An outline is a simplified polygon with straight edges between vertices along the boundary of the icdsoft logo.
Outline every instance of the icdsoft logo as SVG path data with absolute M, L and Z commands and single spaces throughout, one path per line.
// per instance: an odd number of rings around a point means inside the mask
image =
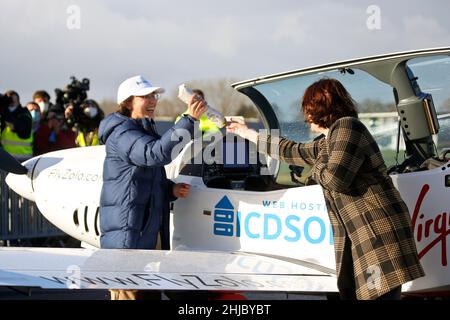
M 295 242 L 302 241 L 312 244 L 333 244 L 333 237 L 330 223 L 324 217 L 325 212 L 321 214 L 313 209 L 313 204 L 303 203 L 300 206 L 296 203 L 291 202 L 289 207 L 283 207 L 281 213 L 273 208 L 268 208 L 268 203 L 272 203 L 275 201 L 262 201 L 262 207 L 241 211 L 236 208 L 227 196 L 223 196 L 219 202 L 215 205 L 213 212 L 213 234 L 218 236 L 237 237 L 244 237 L 252 239 L 277 240 L 283 240 L 289 242 Z

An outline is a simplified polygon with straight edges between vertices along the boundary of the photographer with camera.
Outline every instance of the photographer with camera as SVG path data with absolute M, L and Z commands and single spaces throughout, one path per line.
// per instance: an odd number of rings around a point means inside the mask
M 31 115 L 28 109 L 22 107 L 20 103 L 20 98 L 17 92 L 10 90 L 5 93 L 5 99 L 8 99 L 2 108 L 1 113 L 1 144 L 6 151 L 19 161 L 22 162 L 30 159 L 33 155 L 33 145 L 32 122 Z
M 74 127 L 77 131 L 76 144 L 79 147 L 92 146 L 99 145 L 98 134 L 98 129 L 101 121 L 104 117 L 104 113 L 95 100 L 89 99 L 82 103 L 78 109 L 76 109 L 79 113 L 76 117 L 76 121 Z M 67 119 L 73 116 L 74 109 L 72 105 L 71 105 L 66 108 L 65 115 Z
M 34 154 L 35 156 L 49 152 L 58 150 L 76 147 L 75 140 L 77 135 L 65 123 L 64 111 L 59 107 L 54 105 L 49 107 L 47 117 L 47 122 L 42 124 L 38 129 L 35 135 Z
M 57 105 L 62 105 L 65 109 L 64 113 L 68 124 L 76 133 L 76 145 L 80 147 L 98 145 L 98 129 L 100 122 L 104 117 L 104 114 L 97 102 L 91 99 L 87 99 L 87 92 L 89 89 L 90 80 L 85 78 L 81 82 L 72 76 L 71 79 L 71 83 L 64 90 L 57 89 L 55 90 L 57 97 Z

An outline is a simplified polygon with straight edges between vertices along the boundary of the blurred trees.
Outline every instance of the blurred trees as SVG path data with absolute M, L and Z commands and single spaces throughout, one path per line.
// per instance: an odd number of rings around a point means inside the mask
M 204 92 L 206 100 L 210 106 L 221 112 L 226 116 L 241 115 L 247 118 L 260 118 L 259 113 L 251 100 L 231 87 L 231 84 L 238 81 L 235 79 L 225 78 L 220 79 L 202 80 L 197 80 L 186 83 L 187 87 L 194 89 L 199 89 Z M 159 102 L 156 111 L 156 117 L 169 117 L 174 119 L 187 109 L 187 105 L 177 98 L 178 92 L 178 87 L 170 91 L 166 91 Z M 101 107 L 106 115 L 116 111 L 117 109 L 117 103 L 110 99 L 106 99 L 100 102 Z
M 391 112 L 396 112 L 396 107 L 394 102 L 390 103 L 384 103 L 379 100 L 371 99 L 365 99 L 357 104 L 357 107 L 358 113 L 370 113 Z

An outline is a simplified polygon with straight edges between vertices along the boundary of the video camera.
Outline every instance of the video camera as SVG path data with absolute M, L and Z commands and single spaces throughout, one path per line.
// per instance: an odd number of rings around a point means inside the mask
M 11 105 L 12 101 L 13 100 L 9 97 L 5 95 L 0 93 L 0 111 L 7 107 Z
M 56 98 L 56 102 L 59 106 L 64 107 L 70 104 L 74 106 L 73 107 L 81 105 L 82 102 L 87 99 L 87 91 L 89 91 L 89 86 L 90 82 L 88 78 L 84 78 L 81 82 L 71 75 L 71 83 L 66 86 L 64 90 L 59 89 L 55 89 Z
M 90 79 L 84 78 L 80 82 L 75 76 L 70 76 L 71 82 L 63 90 L 59 89 L 55 89 L 56 99 L 56 104 L 64 109 L 66 109 L 69 105 L 73 107 L 72 114 L 67 118 L 67 123 L 70 127 L 74 127 L 83 131 L 90 131 L 98 127 L 101 120 L 98 116 L 91 117 L 84 112 L 86 104 L 93 105 L 101 111 L 97 103 L 93 100 L 87 100 L 87 92 L 90 88 Z
M 4 110 L 10 106 L 12 102 L 12 99 L 9 97 L 0 93 L 0 116 L 1 128 L 0 130 L 2 130 L 4 125 L 3 122 L 4 121 L 3 116 L 4 114 Z

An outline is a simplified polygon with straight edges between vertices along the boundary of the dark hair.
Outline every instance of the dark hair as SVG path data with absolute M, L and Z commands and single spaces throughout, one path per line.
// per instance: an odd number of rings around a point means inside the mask
M 65 112 L 64 108 L 58 105 L 50 105 L 49 109 L 47 110 L 46 119 L 47 120 L 56 119 L 60 120 L 64 120 L 65 118 L 64 112 Z
M 97 109 L 97 115 L 93 118 L 99 120 L 105 119 L 104 118 L 104 112 L 96 101 L 92 99 L 86 99 L 81 105 L 81 106 L 83 109 L 89 106 L 89 105 L 92 106 Z
M 302 103 L 302 109 L 304 116 L 306 122 L 314 123 L 323 128 L 328 128 L 337 120 L 345 116 L 357 117 L 356 103 L 348 92 L 338 80 L 326 78 L 322 78 L 311 85 L 305 90 Z
M 134 98 L 134 96 L 131 96 L 119 104 L 117 112 L 125 116 L 130 117 L 131 115 L 131 110 L 132 102 Z
M 4 108 L 8 107 L 12 102 L 12 99 L 9 97 L 0 93 L 0 119 L 1 117 L 1 113 L 3 109 Z
M 48 112 L 47 119 L 47 120 L 51 120 L 55 119 L 57 120 L 64 121 L 65 119 L 65 117 L 63 113 L 56 113 L 52 111 L 50 112 Z
M 193 89 L 193 91 L 192 89 L 193 93 L 200 95 L 202 99 L 205 99 L 205 96 L 203 91 L 199 89 Z
M 50 95 L 44 90 L 39 90 L 37 91 L 33 94 L 33 95 L 32 99 L 34 100 L 38 98 L 41 98 L 48 101 L 50 100 Z
M 40 108 L 39 106 L 36 102 L 32 101 L 31 101 L 25 104 L 27 105 L 24 106 L 28 106 L 30 104 L 34 105 L 34 106 L 39 108 L 40 111 Z
M 48 113 L 53 112 L 59 114 L 63 114 L 64 116 L 65 111 L 66 110 L 62 107 L 58 105 L 50 105 L 47 111 Z
M 20 100 L 20 96 L 19 95 L 16 91 L 10 90 L 8 90 L 4 95 L 11 98 L 13 95 L 17 96 L 18 100 Z

